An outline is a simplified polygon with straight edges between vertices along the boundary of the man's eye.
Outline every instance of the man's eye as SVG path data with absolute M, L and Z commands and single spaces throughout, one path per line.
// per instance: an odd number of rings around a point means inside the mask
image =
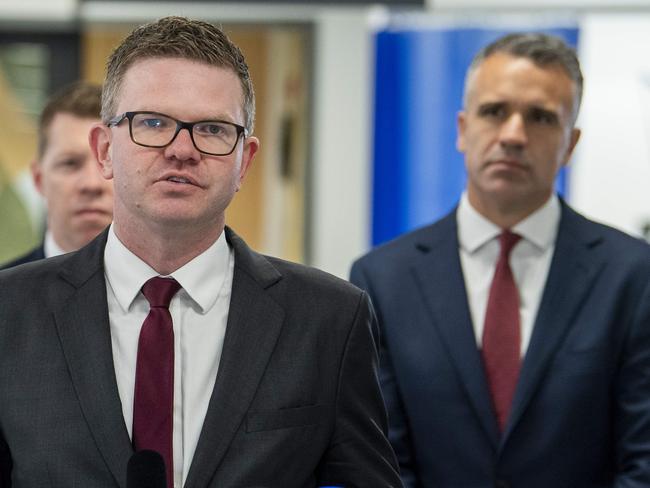
M 142 124 L 144 127 L 154 129 L 158 128 L 162 128 L 166 125 L 165 124 L 163 120 L 159 118 L 148 118 L 142 120 Z
M 59 161 L 56 165 L 56 166 L 64 171 L 73 171 L 80 167 L 82 163 L 79 160 L 75 159 L 64 159 Z
M 557 121 L 557 117 L 554 113 L 544 110 L 535 109 L 531 111 L 530 116 L 531 121 L 541 124 L 548 125 L 554 125 Z
M 479 110 L 479 115 L 485 117 L 502 117 L 505 113 L 505 108 L 501 105 L 488 105 L 482 106 Z
M 225 135 L 227 132 L 227 128 L 224 124 L 212 123 L 206 123 L 204 124 L 200 124 L 195 126 L 195 131 L 201 135 L 218 136 Z

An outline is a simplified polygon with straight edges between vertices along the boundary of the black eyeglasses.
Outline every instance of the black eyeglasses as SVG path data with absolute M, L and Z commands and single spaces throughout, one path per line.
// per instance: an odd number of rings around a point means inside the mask
M 117 127 L 124 119 L 128 119 L 130 136 L 134 143 L 144 147 L 161 148 L 165 147 L 172 143 L 181 129 L 187 129 L 190 134 L 192 142 L 197 150 L 208 155 L 221 156 L 232 154 L 242 134 L 246 135 L 246 129 L 242 126 L 234 123 L 218 120 L 208 120 L 193 122 L 184 122 L 164 114 L 148 111 L 129 111 L 115 117 L 108 122 L 107 127 Z

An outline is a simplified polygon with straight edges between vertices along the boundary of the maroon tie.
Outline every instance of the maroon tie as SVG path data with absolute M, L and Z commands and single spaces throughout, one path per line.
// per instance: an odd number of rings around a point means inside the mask
M 505 229 L 500 236 L 500 253 L 490 290 L 486 312 L 482 342 L 482 354 L 487 376 L 488 383 L 499 427 L 503 433 L 510 410 L 520 370 L 520 332 L 519 297 L 517 289 L 509 263 L 510 252 L 521 237 Z
M 173 487 L 173 426 L 174 372 L 174 336 L 171 316 L 168 307 L 172 298 L 180 288 L 179 283 L 170 278 L 155 277 L 147 281 L 142 287 L 142 291 L 150 306 L 150 310 L 142 326 L 139 338 L 136 371 L 133 422 L 133 443 L 136 451 L 147 449 L 159 452 L 165 461 L 168 487 Z

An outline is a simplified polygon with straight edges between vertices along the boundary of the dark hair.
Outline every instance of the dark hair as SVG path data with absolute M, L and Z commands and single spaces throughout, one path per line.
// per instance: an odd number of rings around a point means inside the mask
M 98 85 L 80 81 L 66 86 L 54 93 L 48 100 L 40 116 L 39 123 L 38 140 L 38 146 L 39 156 L 42 156 L 48 144 L 47 135 L 48 130 L 55 116 L 60 113 L 67 113 L 82 118 L 100 118 L 102 88 Z
M 485 59 L 496 53 L 504 53 L 516 57 L 524 57 L 540 67 L 556 66 L 562 69 L 575 84 L 574 111 L 574 122 L 577 117 L 583 90 L 583 78 L 578 58 L 574 49 L 566 44 L 564 40 L 558 37 L 541 33 L 513 33 L 499 38 L 482 49 L 475 55 L 466 74 L 464 92 L 464 103 L 466 100 L 469 80 L 471 75 Z
M 170 57 L 188 59 L 219 67 L 232 69 L 239 78 L 244 95 L 243 106 L 245 119 L 244 124 L 249 135 L 253 131 L 255 111 L 254 90 L 248 68 L 241 50 L 217 27 L 209 23 L 182 17 L 170 16 L 138 27 L 128 35 L 109 57 L 107 64 L 107 70 L 102 97 L 102 120 L 106 123 L 116 115 L 117 98 L 126 72 L 137 61 L 145 59 Z

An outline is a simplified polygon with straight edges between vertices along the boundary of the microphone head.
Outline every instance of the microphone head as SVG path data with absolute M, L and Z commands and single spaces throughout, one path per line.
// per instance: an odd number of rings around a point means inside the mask
M 133 454 L 130 459 L 127 466 L 127 488 L 166 488 L 166 480 L 165 463 L 162 457 L 158 452 L 151 450 L 142 450 Z

